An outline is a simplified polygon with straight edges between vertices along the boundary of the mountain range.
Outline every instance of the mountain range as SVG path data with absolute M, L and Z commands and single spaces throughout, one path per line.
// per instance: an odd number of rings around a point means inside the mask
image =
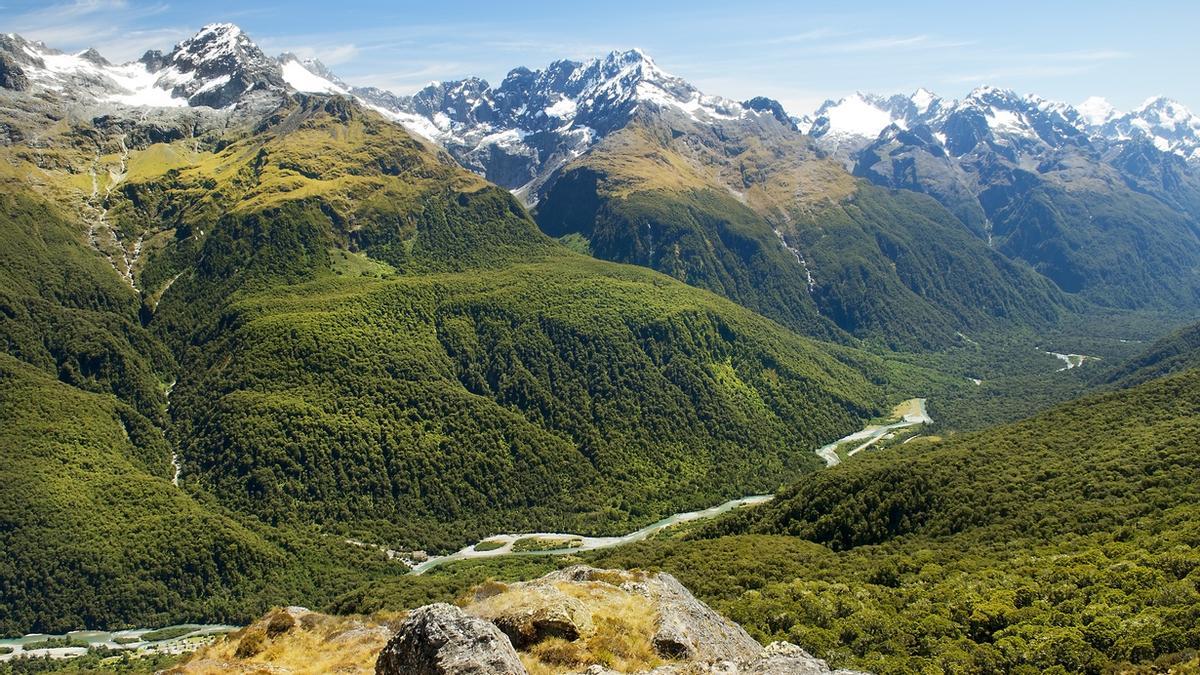
M 803 118 L 790 117 L 777 102 L 762 97 L 740 102 L 709 95 L 663 70 L 642 50 L 616 52 L 584 62 L 556 61 L 540 71 L 517 67 L 496 87 L 478 78 L 434 83 L 409 96 L 346 84 L 319 61 L 286 54 L 269 58 L 234 24 L 211 24 L 166 54 L 150 51 L 137 62 L 114 66 L 93 50 L 70 56 L 10 34 L 0 46 L 12 85 L 86 104 L 264 113 L 294 93 L 348 96 L 449 153 L 460 165 L 515 193 L 533 211 L 541 229 L 599 258 L 648 266 L 746 305 L 808 335 L 834 339 L 840 333 L 911 346 L 951 345 L 960 334 L 1004 322 L 1043 326 L 1079 302 L 1112 308 L 1193 309 L 1200 306 L 1200 171 L 1196 166 L 1200 121 L 1179 104 L 1158 98 L 1123 116 L 1097 98 L 1077 107 L 983 86 L 957 102 L 922 89 L 910 96 L 856 95 L 827 103 Z M 916 194 L 929 195 L 942 209 L 921 202 Z
M 410 96 L 347 83 L 316 59 L 267 54 L 234 24 L 210 24 L 169 51 L 114 65 L 93 49 L 71 55 L 9 33 L 0 44 L 0 440 L 0 631 L 23 632 L 197 620 L 247 622 L 271 606 L 301 602 L 364 612 L 467 592 L 463 579 L 489 579 L 486 565 L 459 577 L 401 575 L 401 558 L 452 551 L 496 532 L 562 531 L 606 536 L 731 499 L 780 491 L 776 504 L 633 550 L 685 568 L 691 555 L 734 588 L 705 596 L 765 637 L 793 638 L 842 663 L 904 671 L 957 660 L 998 671 L 1152 661 L 1196 647 L 1193 535 L 1170 519 L 1186 519 L 1194 476 L 1184 447 L 1194 428 L 1196 328 L 1165 332 L 1200 317 L 1200 123 L 1180 105 L 1159 98 L 1126 115 L 1095 99 L 1075 107 L 984 86 L 961 99 L 857 94 L 796 117 L 765 96 L 738 101 L 705 94 L 637 49 L 510 72 L 497 87 L 477 78 L 431 84 Z M 825 470 L 814 449 L 858 431 L 912 397 L 929 398 L 934 425 L 881 437 L 879 455 Z M 761 574 L 754 546 L 790 571 L 814 553 L 794 537 L 818 543 L 837 574 L 812 588 Z M 1033 564 L 1020 544 L 987 546 L 986 531 L 1028 538 L 1049 570 L 1025 586 L 1012 570 Z M 1113 627 L 1089 588 L 1120 600 L 1123 624 Z M 970 570 L 998 571 L 968 597 L 958 581 Z M 1148 514 L 1129 486 L 1147 489 L 1171 514 Z M 928 611 L 891 632 L 881 612 Z M 872 603 L 850 622 L 845 587 Z M 1140 606 L 1134 586 L 1171 589 Z M 1159 547 L 1140 563 L 1125 541 Z M 1079 557 L 1061 575 L 1055 546 Z M 1097 390 L 1096 396 L 1044 413 L 1053 404 Z M 991 430 L 1033 411 L 1034 420 Z

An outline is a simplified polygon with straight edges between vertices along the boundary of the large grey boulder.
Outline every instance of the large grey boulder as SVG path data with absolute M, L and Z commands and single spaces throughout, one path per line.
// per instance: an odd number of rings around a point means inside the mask
M 527 671 L 520 661 L 509 639 L 495 626 L 487 621 L 466 614 L 460 609 L 445 602 L 421 607 L 411 612 L 399 629 L 379 655 L 376 665 L 376 675 L 526 675 Z

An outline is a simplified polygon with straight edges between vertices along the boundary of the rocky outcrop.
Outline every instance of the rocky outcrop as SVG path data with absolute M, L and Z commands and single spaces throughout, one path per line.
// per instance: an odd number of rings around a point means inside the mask
M 376 663 L 376 675 L 523 675 L 527 672 L 508 638 L 492 623 L 466 614 L 460 609 L 451 605 L 440 603 L 422 607 L 412 612 L 381 653 Z
M 723 617 L 697 599 L 671 575 L 663 573 L 650 574 L 597 569 L 584 566 L 575 566 L 546 575 L 545 580 L 564 580 L 609 583 L 633 594 L 647 598 L 657 611 L 656 631 L 652 639 L 656 652 L 664 658 L 695 661 L 744 660 L 758 655 L 762 648 L 744 629 Z
M 478 587 L 463 610 L 447 605 L 431 605 L 413 611 L 378 659 L 377 674 L 472 673 L 525 672 L 516 652 L 520 649 L 531 668 L 544 672 L 572 672 L 578 675 L 613 675 L 636 672 L 645 675 L 852 675 L 850 671 L 837 671 L 794 644 L 779 642 L 764 648 L 742 629 L 695 598 L 679 581 L 669 574 L 572 566 L 529 582 L 505 584 L 491 582 Z M 609 663 L 614 649 L 623 655 L 620 670 L 588 663 Z M 546 653 L 553 655 L 550 661 L 541 660 Z M 551 641 L 548 649 L 539 643 Z
M 746 663 L 739 665 L 737 670 L 723 672 L 733 672 L 751 675 L 860 675 L 857 671 L 843 670 L 832 670 L 824 660 L 816 658 L 796 645 L 785 642 L 776 642 L 767 646 L 758 657 Z
M 573 641 L 591 633 L 593 629 L 591 613 L 581 601 L 564 593 L 550 584 L 530 585 L 512 589 L 507 589 L 483 599 L 469 607 L 468 611 L 495 624 L 519 650 L 553 637 Z
M 28 78 L 17 62 L 6 54 L 0 53 L 0 87 L 11 90 L 18 91 L 26 91 L 29 87 L 29 82 Z

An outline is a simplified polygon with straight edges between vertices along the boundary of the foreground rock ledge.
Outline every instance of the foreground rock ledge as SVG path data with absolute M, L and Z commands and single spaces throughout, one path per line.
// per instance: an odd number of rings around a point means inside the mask
M 724 618 L 696 598 L 671 575 L 598 569 L 575 565 L 533 581 L 514 584 L 487 584 L 476 590 L 473 601 L 463 609 L 445 604 L 428 605 L 412 612 L 381 653 L 376 664 L 376 675 L 522 674 L 528 673 L 514 644 L 521 648 L 528 662 L 538 659 L 536 645 L 549 639 L 558 645 L 582 644 L 597 631 L 613 607 L 634 608 L 645 620 L 642 641 L 652 646 L 648 667 L 620 671 L 597 665 L 552 670 L 587 675 L 613 675 L 623 672 L 669 675 L 714 673 L 754 675 L 851 675 L 852 671 L 834 671 L 822 660 L 789 643 L 773 643 L 764 649 L 739 626 Z
M 496 626 L 484 620 L 467 615 L 460 609 L 449 604 L 440 603 L 421 607 L 410 614 L 380 654 L 376 664 L 376 673 L 383 675 L 522 675 L 527 673 L 510 641 Z

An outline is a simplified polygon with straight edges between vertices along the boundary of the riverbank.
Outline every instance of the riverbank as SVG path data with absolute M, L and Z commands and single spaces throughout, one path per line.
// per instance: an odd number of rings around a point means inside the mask
M 412 566 L 412 574 L 421 574 L 444 564 L 461 560 L 482 559 L 513 555 L 563 555 L 614 547 L 643 540 L 664 529 L 680 523 L 713 517 L 734 509 L 762 503 L 771 500 L 774 495 L 755 495 L 732 500 L 705 510 L 675 514 L 638 530 L 622 536 L 592 537 L 569 533 L 511 533 L 494 535 L 446 556 L 436 556 Z M 857 454 L 896 430 L 931 422 L 924 398 L 913 398 L 902 402 L 893 409 L 891 418 L 898 420 L 890 424 L 872 425 L 816 450 L 829 467 L 838 464 L 841 460 L 836 451 L 840 445 L 854 441 L 861 442 L 847 454 Z
M 0 647 L 12 651 L 0 655 L 0 663 L 17 658 L 48 658 L 58 659 L 73 658 L 85 655 L 92 649 L 99 648 L 125 653 L 130 653 L 135 656 L 151 654 L 180 654 L 193 651 L 211 642 L 221 635 L 237 630 L 236 626 L 222 625 L 183 624 L 157 629 L 134 629 L 114 631 L 81 630 L 58 635 L 30 634 L 16 638 L 0 639 Z
M 494 535 L 451 554 L 433 557 L 413 567 L 412 573 L 418 575 L 443 564 L 460 560 L 478 559 L 512 555 L 561 555 L 608 548 L 643 540 L 655 533 L 676 524 L 713 517 L 734 509 L 762 503 L 771 499 L 774 495 L 755 495 L 732 500 L 704 510 L 675 514 L 638 530 L 622 536 L 592 537 L 566 533 L 553 533 L 549 532 Z M 564 542 L 561 548 L 544 548 L 533 546 L 528 550 L 521 550 L 517 543 L 531 540 L 537 541 Z
M 825 460 L 827 467 L 831 467 L 841 463 L 842 459 L 837 452 L 840 447 L 849 443 L 856 443 L 855 447 L 848 452 L 846 456 L 852 456 L 878 442 L 889 434 L 900 429 L 933 422 L 926 410 L 926 398 L 913 398 L 899 404 L 893 409 L 892 418 L 898 420 L 888 424 L 870 425 L 859 431 L 846 436 L 818 449 L 816 453 Z

